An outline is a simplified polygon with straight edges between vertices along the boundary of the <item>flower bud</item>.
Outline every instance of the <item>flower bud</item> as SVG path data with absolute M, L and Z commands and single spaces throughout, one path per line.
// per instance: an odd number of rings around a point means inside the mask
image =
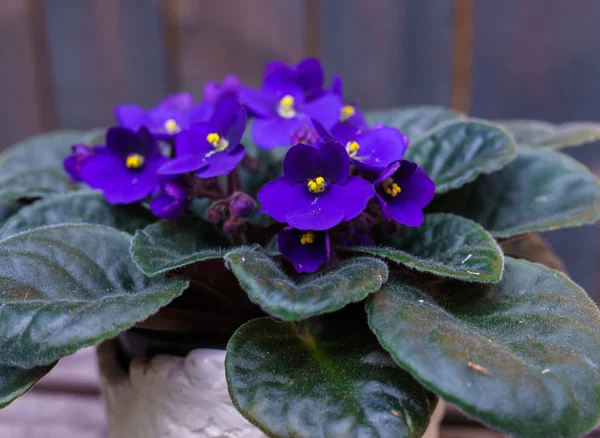
M 236 235 L 240 234 L 243 230 L 244 226 L 244 221 L 238 218 L 231 218 L 227 220 L 226 220 L 223 225 L 223 230 L 226 234 L 231 235 Z
M 394 221 L 390 220 L 386 221 L 384 221 L 380 224 L 380 228 L 383 233 L 387 235 L 391 235 L 396 233 L 400 228 L 400 224 Z
M 241 193 L 235 193 L 231 198 L 229 205 L 230 212 L 233 217 L 247 217 L 251 215 L 254 209 L 255 205 L 254 201 L 249 195 L 239 192 Z
M 364 234 L 369 232 L 376 224 L 376 220 L 372 216 L 364 212 L 350 222 L 354 231 L 359 234 Z
M 224 217 L 227 211 L 226 205 L 221 202 L 216 202 L 210 205 L 206 211 L 206 219 L 210 222 L 216 224 L 220 222 Z

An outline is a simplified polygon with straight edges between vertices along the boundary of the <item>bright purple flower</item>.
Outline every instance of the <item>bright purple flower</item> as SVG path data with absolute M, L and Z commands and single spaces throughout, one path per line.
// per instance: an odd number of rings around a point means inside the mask
M 368 171 L 379 173 L 392 163 L 402 158 L 408 146 L 408 138 L 396 129 L 384 126 L 369 128 L 365 124 L 361 129 L 348 125 L 348 121 L 337 123 L 334 128 L 340 128 L 335 131 L 329 132 L 315 120 L 312 121 L 321 138 L 337 141 L 345 146 L 347 152 L 361 172 Z M 342 110 L 349 107 L 347 104 Z
M 386 169 L 381 174 L 374 182 L 374 186 L 376 193 L 376 198 L 386 219 L 392 219 L 398 223 L 410 226 L 420 226 L 423 221 L 423 208 L 429 204 L 433 198 L 435 190 L 435 184 L 416 163 L 405 160 L 401 160 L 392 164 Z
M 240 90 L 240 98 L 243 104 L 259 117 L 253 121 L 252 135 L 253 139 L 258 146 L 267 149 L 282 146 L 292 146 L 292 137 L 305 126 L 311 127 L 311 118 L 316 119 L 329 129 L 337 121 L 341 104 L 340 96 L 327 92 L 312 100 L 307 99 L 307 90 L 312 90 L 318 82 L 322 83 L 322 75 L 314 74 L 314 61 L 307 60 L 295 67 L 291 68 L 280 62 L 270 63 L 266 71 L 264 84 L 261 90 L 255 90 L 242 86 Z
M 115 116 L 117 121 L 120 125 L 133 131 L 137 131 L 143 126 L 147 128 L 154 136 L 160 139 L 169 140 L 173 138 L 182 131 L 186 129 L 194 122 L 203 122 L 209 119 L 213 111 L 213 105 L 209 102 L 205 102 L 198 105 L 194 104 L 192 96 L 187 93 L 179 93 L 167 97 L 157 106 L 148 110 L 133 104 L 126 104 L 118 106 L 115 110 Z
M 120 127 L 113 127 L 107 132 L 106 141 L 106 147 L 96 147 L 94 155 L 85 159 L 80 168 L 81 179 L 92 188 L 103 191 L 105 199 L 112 204 L 127 204 L 142 200 L 154 192 L 160 186 L 156 171 L 167 159 L 161 154 L 154 138 L 146 128 L 142 128 L 136 133 L 128 129 Z
M 208 178 L 230 173 L 244 157 L 245 147 L 239 143 L 243 135 L 246 125 L 246 112 L 234 98 L 228 98 L 219 103 L 213 117 L 207 123 L 195 123 L 188 130 L 184 131 L 177 137 L 175 146 L 176 158 L 168 161 L 158 172 L 164 175 L 176 175 L 195 171 L 200 178 Z
M 157 216 L 163 219 L 176 219 L 185 213 L 191 202 L 191 191 L 189 187 L 184 184 L 176 177 L 162 177 L 160 180 L 161 189 L 159 195 L 150 202 L 151 211 Z
M 95 154 L 97 146 L 92 147 L 84 144 L 76 144 L 72 146 L 72 155 L 68 156 L 64 161 L 64 167 L 67 173 L 70 175 L 73 182 L 82 182 L 80 174 L 80 170 L 83 163 L 89 158 Z
M 284 63 L 280 61 L 273 61 L 267 64 L 265 71 L 265 81 L 272 80 L 277 80 L 276 76 L 281 76 L 287 78 L 292 78 L 294 82 L 300 86 L 305 96 L 309 100 L 319 97 L 323 94 L 325 90 L 323 90 L 324 76 L 323 68 L 320 61 L 314 58 L 307 58 L 292 66 L 288 66 Z
M 258 194 L 258 198 L 265 212 L 280 222 L 287 222 L 290 226 L 302 230 L 326 230 L 357 216 L 363 211 L 374 192 L 369 183 L 362 178 L 350 176 L 350 160 L 342 145 L 332 142 L 324 145 L 319 149 L 306 145 L 299 144 L 289 149 L 283 163 L 283 175 L 262 187 Z
M 318 268 L 330 258 L 330 238 L 327 231 L 313 231 L 299 230 L 291 227 L 287 227 L 278 233 L 277 238 L 277 242 L 279 250 L 284 257 L 292 263 L 298 272 L 312 273 L 318 270 Z

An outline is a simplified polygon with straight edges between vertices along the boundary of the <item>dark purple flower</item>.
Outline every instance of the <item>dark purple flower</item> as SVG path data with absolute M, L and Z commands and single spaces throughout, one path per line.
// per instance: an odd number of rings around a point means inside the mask
M 292 146 L 292 138 L 305 126 L 311 127 L 311 117 L 322 123 L 325 127 L 330 128 L 337 121 L 341 104 L 340 96 L 325 91 L 316 98 L 311 100 L 307 99 L 307 90 L 312 90 L 318 83 L 322 84 L 322 70 L 320 77 L 314 65 L 315 60 L 307 60 L 295 67 L 288 67 L 279 61 L 269 64 L 266 71 L 264 84 L 261 90 L 254 90 L 245 86 L 240 87 L 240 99 L 258 118 L 253 121 L 252 136 L 256 144 L 262 148 L 269 149 L 280 146 Z
M 209 102 L 205 102 L 198 105 L 194 104 L 192 96 L 187 93 L 179 93 L 167 97 L 160 104 L 153 108 L 149 109 L 145 109 L 137 105 L 131 104 L 126 104 L 118 106 L 115 110 L 115 116 L 117 121 L 120 125 L 133 131 L 137 131 L 143 126 L 147 128 L 154 136 L 160 139 L 169 140 L 173 138 L 182 131 L 186 129 L 194 122 L 203 122 L 208 120 L 212 114 L 213 110 L 213 104 Z
M 64 160 L 64 167 L 67 173 L 70 175 L 73 182 L 82 182 L 80 174 L 80 170 L 83 163 L 89 158 L 95 154 L 97 146 L 92 147 L 88 145 L 82 144 L 76 144 L 72 146 L 72 154 Z
M 176 158 L 168 161 L 158 172 L 164 175 L 174 175 L 195 172 L 200 178 L 208 178 L 230 173 L 244 157 L 245 147 L 239 143 L 243 135 L 246 125 L 246 112 L 234 98 L 228 98 L 218 104 L 215 113 L 209 122 L 193 124 L 189 129 L 183 132 L 177 137 L 175 146 Z
M 184 184 L 176 177 L 160 177 L 161 189 L 158 196 L 150 202 L 151 211 L 157 216 L 163 219 L 176 219 L 185 213 L 191 202 L 191 191 L 189 187 Z
M 373 189 L 368 182 L 358 177 L 350 176 L 350 160 L 344 148 L 340 144 L 332 142 L 324 145 L 319 149 L 306 145 L 299 144 L 289 149 L 283 163 L 283 176 L 268 183 L 259 191 L 258 198 L 265 212 L 280 222 L 286 222 L 292 227 L 303 230 L 326 230 L 357 216 L 364 210 L 369 200 L 373 195 Z
M 106 141 L 106 147 L 96 147 L 93 155 L 85 159 L 80 168 L 81 179 L 92 188 L 103 191 L 105 199 L 112 204 L 127 204 L 141 200 L 155 192 L 159 185 L 157 170 L 166 160 L 159 150 L 156 141 L 146 128 L 142 128 L 136 133 L 128 129 L 120 127 L 113 127 L 107 132 Z
M 312 273 L 318 270 L 318 268 L 330 258 L 330 238 L 327 231 L 313 231 L 299 230 L 291 227 L 287 227 L 278 233 L 277 238 L 277 242 L 279 250 L 284 257 L 292 263 L 298 272 Z
M 386 169 L 381 174 L 374 182 L 374 186 L 376 193 L 376 198 L 386 219 L 392 219 L 398 223 L 410 226 L 420 226 L 423 221 L 423 208 L 429 204 L 433 198 L 435 191 L 435 184 L 416 163 L 405 160 L 401 160 L 392 164 Z

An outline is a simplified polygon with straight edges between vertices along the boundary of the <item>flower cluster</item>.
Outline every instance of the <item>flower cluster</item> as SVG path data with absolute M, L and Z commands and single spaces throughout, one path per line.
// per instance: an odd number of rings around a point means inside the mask
M 261 89 L 247 87 L 236 76 L 228 76 L 220 83 L 206 83 L 203 102 L 196 103 L 188 93 L 173 94 L 151 110 L 128 104 L 117 107 L 114 114 L 119 125 L 108 129 L 105 145 L 75 145 L 71 156 L 65 160 L 65 168 L 75 182 L 82 182 L 103 192 L 107 202 L 114 204 L 144 203 L 161 219 L 174 219 L 184 214 L 195 198 L 207 198 L 215 202 L 206 210 L 206 218 L 216 224 L 222 223 L 224 232 L 232 237 L 243 234 L 251 224 L 248 218 L 255 213 L 255 203 L 251 195 L 256 195 L 263 212 L 282 224 L 276 238 L 280 253 L 293 263 L 298 272 L 314 272 L 331 258 L 332 248 L 372 243 L 369 233 L 377 225 L 383 230 L 396 230 L 398 225 L 417 226 L 423 222 L 423 208 L 432 200 L 435 189 L 433 181 L 414 163 L 402 159 L 409 143 L 407 137 L 396 129 L 381 125 L 369 126 L 358 107 L 343 100 L 342 80 L 335 76 L 327 88 L 321 63 L 315 59 L 307 59 L 291 67 L 277 60 L 267 65 Z M 281 176 L 264 184 L 257 194 L 244 193 L 239 168 L 255 171 L 261 163 L 247 155 L 242 140 L 249 118 L 253 118 L 251 137 L 257 147 L 268 150 L 278 147 L 289 147 L 283 162 Z M 227 190 L 222 187 L 223 175 L 227 175 Z

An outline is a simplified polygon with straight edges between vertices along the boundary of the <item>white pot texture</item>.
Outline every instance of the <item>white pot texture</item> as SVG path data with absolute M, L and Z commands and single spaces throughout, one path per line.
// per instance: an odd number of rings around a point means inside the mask
M 193 350 L 186 358 L 161 354 L 150 360 L 134 359 L 131 364 L 129 373 L 125 372 L 116 360 L 115 341 L 108 341 L 98 347 L 99 364 L 110 438 L 262 438 L 266 436 L 256 427 L 247 421 L 233 406 L 228 393 L 224 369 L 225 351 L 210 349 Z M 443 401 L 439 402 L 429 427 L 422 438 L 438 438 L 440 423 L 445 409 Z

